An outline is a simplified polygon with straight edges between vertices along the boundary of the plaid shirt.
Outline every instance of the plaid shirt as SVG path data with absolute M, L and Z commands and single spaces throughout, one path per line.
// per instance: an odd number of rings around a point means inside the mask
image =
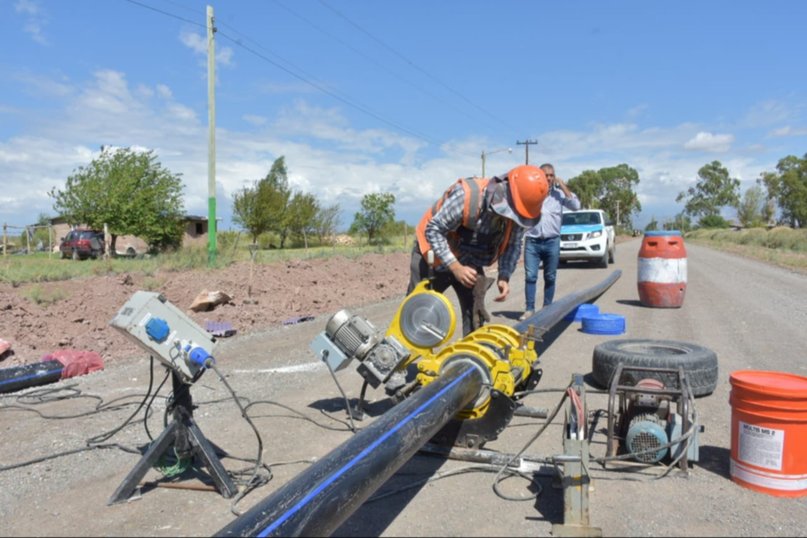
M 461 185 L 455 184 L 442 206 L 433 216 L 425 227 L 425 235 L 435 254 L 443 263 L 436 270 L 446 271 L 448 266 L 456 260 L 463 265 L 479 268 L 490 266 L 496 258 L 506 228 L 507 220 L 494 212 L 490 207 L 490 201 L 486 190 L 483 203 L 475 231 L 463 228 L 459 241 L 450 241 L 447 233 L 461 229 L 465 196 L 465 192 Z M 498 279 L 508 280 L 514 271 L 520 255 L 520 247 L 524 229 L 513 221 L 508 244 L 502 255 L 498 260 Z M 487 241 L 479 241 L 480 236 L 487 237 Z

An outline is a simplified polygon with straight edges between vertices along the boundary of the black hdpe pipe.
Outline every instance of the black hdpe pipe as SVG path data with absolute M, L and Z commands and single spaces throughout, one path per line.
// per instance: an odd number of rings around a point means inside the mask
M 377 489 L 405 463 L 463 408 L 477 397 L 483 386 L 483 376 L 475 365 L 458 361 L 449 367 L 439 378 L 388 411 L 364 429 L 218 532 L 215 536 L 329 536 Z M 520 333 L 526 332 L 530 325 L 536 325 L 539 331 L 549 330 L 578 305 L 594 299 L 606 291 L 622 274 L 617 270 L 598 285 L 564 297 L 514 327 Z
M 621 270 L 615 270 L 608 277 L 598 284 L 587 289 L 569 294 L 536 312 L 533 316 L 512 326 L 516 331 L 523 334 L 528 331 L 530 325 L 535 326 L 539 335 L 548 331 L 558 323 L 568 314 L 578 306 L 593 300 L 603 294 L 621 275 Z
M 483 385 L 482 372 L 473 364 L 459 362 L 447 368 L 440 377 L 382 415 L 371 424 L 219 531 L 215 536 L 329 536 L 375 491 L 461 410 L 478 397 Z
M 61 379 L 64 366 L 59 360 L 49 360 L 0 370 L 0 393 L 5 393 L 12 392 L 31 387 L 55 382 Z

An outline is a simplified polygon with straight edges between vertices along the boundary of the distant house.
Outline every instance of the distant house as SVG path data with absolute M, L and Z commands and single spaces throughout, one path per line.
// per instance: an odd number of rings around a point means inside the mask
M 183 220 L 184 224 L 184 230 L 181 244 L 184 246 L 203 246 L 207 244 L 208 238 L 208 218 L 200 216 L 186 215 Z M 147 243 L 142 239 L 134 235 L 122 235 L 117 237 L 116 244 L 116 250 L 120 253 L 130 252 L 130 248 L 136 253 L 143 253 L 147 251 L 148 247 Z M 52 227 L 54 236 L 54 243 L 57 247 L 62 238 L 64 238 L 71 229 L 86 227 L 84 225 L 72 226 L 68 224 L 64 217 L 59 216 L 50 219 L 50 223 Z

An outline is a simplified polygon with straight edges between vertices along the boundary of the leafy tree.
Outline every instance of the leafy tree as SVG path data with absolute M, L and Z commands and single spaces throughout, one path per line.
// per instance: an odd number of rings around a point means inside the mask
M 260 235 L 269 229 L 271 222 L 271 217 L 265 209 L 265 205 L 261 203 L 261 182 L 255 181 L 252 187 L 244 187 L 233 195 L 233 215 L 232 219 L 234 223 L 247 231 L 250 235 L 252 239 L 254 245 Z
M 382 232 L 387 225 L 395 220 L 395 212 L 393 207 L 395 200 L 395 196 L 391 193 L 372 193 L 364 196 L 361 201 L 361 211 L 356 213 L 350 229 L 351 233 L 366 233 L 368 237 L 368 243 L 372 244 L 377 242 L 384 237 Z
M 602 168 L 596 172 L 589 170 L 583 172 L 578 176 L 569 180 L 568 186 L 580 199 L 582 207 L 604 209 L 614 220 L 617 227 L 632 228 L 632 215 L 641 211 L 641 204 L 633 188 L 640 182 L 637 170 L 623 163 L 613 167 Z
M 288 207 L 291 196 L 291 190 L 288 184 L 288 175 L 284 155 L 275 160 L 267 176 L 262 180 L 264 187 L 268 190 L 267 197 L 267 210 L 273 220 L 269 230 L 277 232 L 280 239 L 280 248 L 284 248 L 286 240 L 290 232 L 288 218 Z
M 675 216 L 672 220 L 664 223 L 663 229 L 668 230 L 675 230 L 679 231 L 683 233 L 689 231 L 693 228 L 691 218 L 683 212 L 681 212 Z
M 702 217 L 698 222 L 698 228 L 727 228 L 731 226 L 729 222 L 720 215 L 716 214 L 712 214 Z
M 655 217 L 652 217 L 650 221 L 645 227 L 645 231 L 655 231 L 659 230 L 659 226 L 658 222 Z
M 120 235 L 136 235 L 143 238 L 153 249 L 179 245 L 182 235 L 183 206 L 181 174 L 173 174 L 161 165 L 152 151 L 142 152 L 127 148 L 104 151 L 86 167 L 79 167 L 67 180 L 64 190 L 51 189 L 49 194 L 54 200 L 54 209 L 65 217 L 68 223 L 76 225 L 83 224 L 95 229 L 102 229 L 104 224 L 108 225 L 111 238 L 111 251 L 115 251 L 116 238 Z
M 739 203 L 739 189 L 740 183 L 738 179 L 729 177 L 729 172 L 718 160 L 699 168 L 698 174 L 699 178 L 696 185 L 679 194 L 676 199 L 677 203 L 685 199 L 685 206 L 684 210 L 687 215 L 701 218 L 720 215 L 721 209 L 725 206 L 736 207 Z M 717 222 L 716 219 L 709 222 Z
M 262 179 L 254 182 L 251 187 L 245 187 L 235 194 L 233 200 L 233 221 L 247 231 L 252 238 L 252 243 L 256 244 L 261 234 L 271 231 L 276 232 L 281 236 L 281 249 L 288 233 L 287 218 L 287 207 L 290 195 L 284 156 L 275 159 L 268 174 Z
M 315 219 L 314 228 L 319 240 L 320 244 L 324 244 L 328 238 L 334 235 L 339 222 L 340 214 L 341 210 L 338 204 L 333 204 L 335 205 L 320 209 Z
M 767 206 L 765 198 L 765 193 L 760 185 L 753 185 L 746 190 L 742 198 L 736 207 L 738 221 L 745 227 L 760 227 L 764 225 L 766 221 L 763 215 Z
M 777 173 L 766 172 L 762 174 L 761 181 L 767 187 L 768 198 L 775 201 L 781 211 L 782 220 L 795 228 L 803 227 L 807 221 L 807 153 L 801 158 L 791 155 L 780 160 L 777 164 Z
M 314 232 L 316 223 L 316 217 L 320 210 L 318 201 L 314 195 L 300 192 L 296 192 L 293 196 L 287 209 L 287 222 L 290 233 L 297 237 L 302 237 L 306 250 L 308 247 L 308 235 Z

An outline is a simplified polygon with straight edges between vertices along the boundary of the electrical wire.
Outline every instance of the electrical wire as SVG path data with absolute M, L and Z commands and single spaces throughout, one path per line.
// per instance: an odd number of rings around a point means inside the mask
M 269 477 L 259 478 L 259 470 L 263 466 L 262 461 L 263 443 L 261 435 L 254 423 L 249 416 L 245 407 L 241 404 L 240 400 L 224 376 L 215 365 L 212 360 L 209 360 L 206 365 L 215 372 L 223 384 L 231 394 L 233 400 L 241 412 L 241 415 L 253 430 L 257 440 L 257 454 L 253 471 L 251 476 L 246 483 L 244 488 L 234 497 L 231 506 L 231 512 L 237 516 L 242 515 L 235 508 L 238 502 L 247 494 L 254 489 L 267 482 L 272 478 L 271 469 L 266 468 L 269 473 Z
M 497 116 L 471 101 L 464 95 L 457 90 L 449 86 L 427 71 L 416 64 L 411 60 L 379 38 L 374 35 L 323 0 L 319 0 L 319 3 L 328 9 L 360 31 L 401 59 L 412 67 L 462 99 L 472 106 L 495 120 L 513 132 L 517 129 L 513 126 L 509 125 Z
M 355 434 L 356 430 L 353 418 L 352 410 L 348 399 L 338 380 L 334 371 L 331 365 L 327 360 L 323 360 L 327 367 L 331 375 L 333 380 L 342 396 L 344 400 L 350 423 L 350 427 L 351 431 Z
M 312 21 L 278 0 L 274 0 L 274 3 L 315 29 L 321 33 L 336 41 L 359 56 L 370 62 L 378 68 L 390 74 L 399 80 L 416 89 L 435 100 L 451 108 L 470 119 L 474 121 L 475 117 L 458 107 L 454 102 L 444 99 L 432 92 L 413 82 L 392 70 L 387 63 L 378 61 L 370 56 L 360 49 L 353 46 L 326 29 L 317 24 Z

